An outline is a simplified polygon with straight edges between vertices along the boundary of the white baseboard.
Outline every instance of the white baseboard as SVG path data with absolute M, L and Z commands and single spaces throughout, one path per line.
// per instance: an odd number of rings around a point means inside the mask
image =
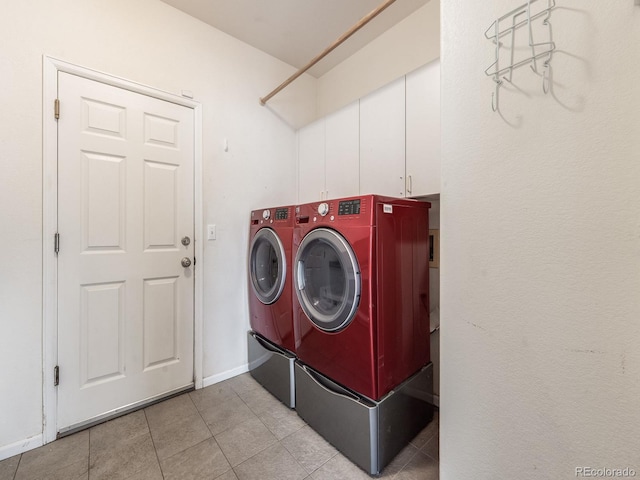
M 207 377 L 203 378 L 203 388 L 220 382 L 236 376 L 249 371 L 248 364 L 246 364 L 239 367 L 217 374 Z
M 11 457 L 25 452 L 41 446 L 44 444 L 44 438 L 42 434 L 39 434 L 28 438 L 11 444 L 0 447 L 0 461 Z

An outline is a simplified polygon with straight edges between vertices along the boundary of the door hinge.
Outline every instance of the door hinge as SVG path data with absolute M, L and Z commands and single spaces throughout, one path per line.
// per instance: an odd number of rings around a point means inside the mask
M 60 245 L 60 237 L 59 233 L 55 233 L 54 238 L 54 250 L 55 254 L 57 254 L 59 253 Z
M 194 255 L 194 259 L 193 264 L 195 268 L 196 262 L 196 258 Z
M 55 99 L 54 102 L 54 117 L 56 120 L 59 119 L 60 115 L 60 103 L 59 99 Z
M 59 384 L 59 366 L 55 366 L 54 369 L 54 386 L 58 386 Z

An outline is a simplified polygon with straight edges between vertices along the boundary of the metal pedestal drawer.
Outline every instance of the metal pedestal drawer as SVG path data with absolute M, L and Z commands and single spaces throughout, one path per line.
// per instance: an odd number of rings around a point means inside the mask
M 254 379 L 273 395 L 290 408 L 295 408 L 295 389 L 294 366 L 295 356 L 289 352 L 275 345 L 253 331 L 248 331 L 248 340 L 249 370 Z
M 433 392 L 432 363 L 429 364 L 380 400 L 373 401 L 337 384 L 330 379 L 296 360 L 295 365 L 296 399 L 296 408 L 298 415 L 344 455 L 370 474 L 376 475 L 430 422 L 433 416 L 432 396 Z

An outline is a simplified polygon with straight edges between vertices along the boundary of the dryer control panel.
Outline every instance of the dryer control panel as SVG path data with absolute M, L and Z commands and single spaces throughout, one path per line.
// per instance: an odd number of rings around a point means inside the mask
M 251 211 L 251 226 L 257 228 L 257 227 L 275 223 L 281 226 L 288 226 L 293 227 L 294 223 L 293 212 L 294 206 L 282 206 L 284 207 L 271 208 Z
M 275 220 L 284 220 L 288 219 L 289 209 L 287 208 L 277 208 L 275 212 Z
M 356 199 L 354 200 L 340 201 L 338 207 L 338 215 L 356 215 L 360 213 L 361 199 Z
M 317 210 L 319 215 L 323 216 L 327 215 L 328 212 L 329 214 L 329 205 L 325 202 L 319 204 Z

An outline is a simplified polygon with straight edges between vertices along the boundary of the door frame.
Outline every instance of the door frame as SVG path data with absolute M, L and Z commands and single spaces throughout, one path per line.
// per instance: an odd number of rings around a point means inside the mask
M 58 135 L 57 122 L 54 116 L 54 102 L 58 95 L 58 72 L 64 72 L 190 108 L 194 110 L 194 256 L 203 263 L 203 244 L 204 240 L 202 218 L 203 207 L 202 192 L 202 107 L 199 102 L 151 87 L 44 55 L 43 60 L 43 214 L 43 316 L 42 343 L 43 369 L 43 443 L 54 441 L 57 437 L 57 391 L 54 385 L 54 368 L 57 364 L 58 352 L 58 332 L 57 303 L 58 281 L 57 257 L 54 251 L 54 236 L 57 231 L 58 209 L 57 199 L 58 195 L 57 183 L 58 173 Z M 202 342 L 203 322 L 203 275 L 202 268 L 196 268 L 194 272 L 194 380 L 196 390 L 203 387 L 203 346 Z

